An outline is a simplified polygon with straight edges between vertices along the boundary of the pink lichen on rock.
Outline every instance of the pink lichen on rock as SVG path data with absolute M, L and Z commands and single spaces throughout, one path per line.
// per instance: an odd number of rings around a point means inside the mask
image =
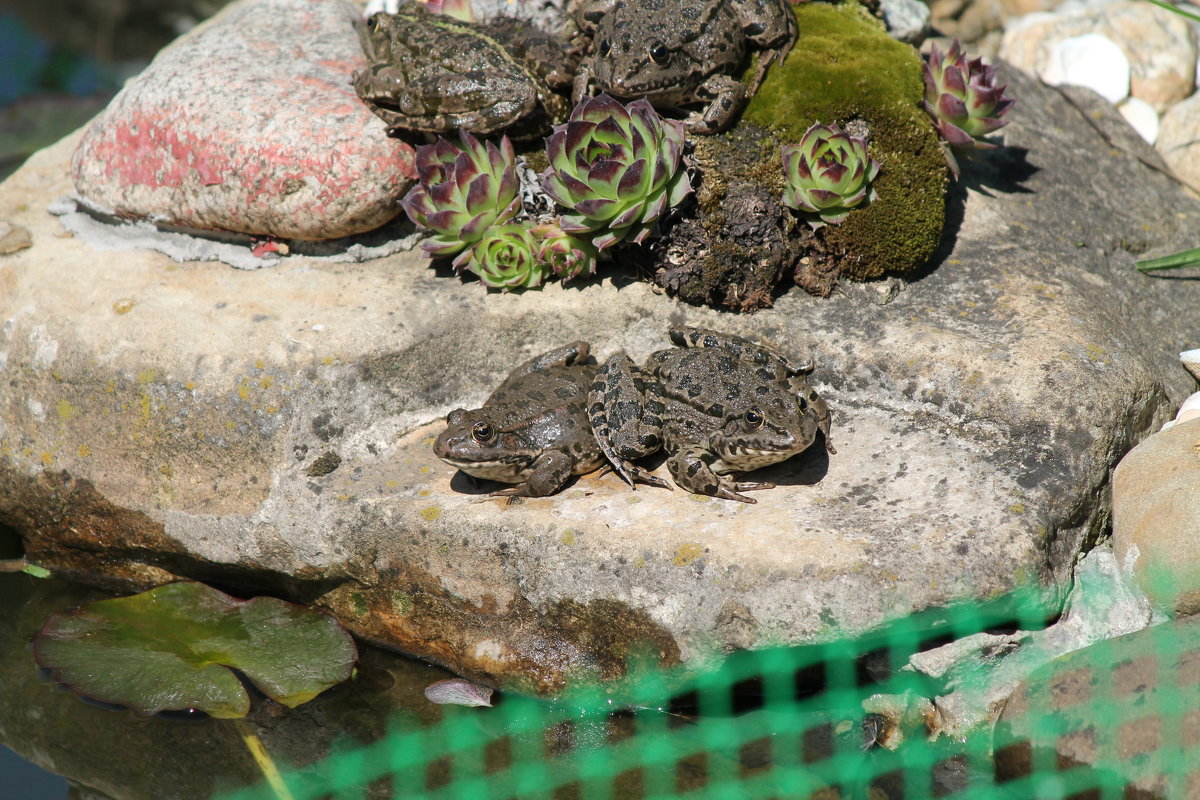
M 77 190 L 92 202 L 122 215 L 193 227 L 299 239 L 335 238 L 368 230 L 387 222 L 399 212 L 398 202 L 414 176 L 411 147 L 386 136 L 383 124 L 358 100 L 349 82 L 352 73 L 366 66 L 353 25 L 359 11 L 346 0 L 247 0 L 230 7 L 201 29 L 166 48 L 144 72 L 130 82 L 88 128 L 72 160 L 71 175 Z

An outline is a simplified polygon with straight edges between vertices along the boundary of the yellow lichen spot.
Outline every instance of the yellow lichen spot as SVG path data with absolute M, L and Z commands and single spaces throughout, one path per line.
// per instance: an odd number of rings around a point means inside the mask
M 560 538 L 561 543 L 567 546 L 571 546 L 575 544 L 575 532 L 567 528 L 563 533 Z
M 321 363 L 326 366 L 332 366 L 335 362 L 335 358 L 328 356 L 322 359 Z
M 232 430 L 236 427 L 236 423 L 230 419 L 225 422 L 225 426 L 227 430 Z
M 254 362 L 254 367 L 260 370 L 265 368 L 265 362 L 261 359 L 256 359 Z
M 436 437 L 429 436 L 422 442 L 423 446 L 432 446 L 436 440 Z
M 115 380 L 110 380 L 105 383 L 104 390 L 107 393 L 115 393 L 116 389 L 116 384 Z
M 979 371 L 974 371 L 966 379 L 965 383 L 970 386 L 977 386 L 981 381 L 983 377 L 982 373 Z
M 689 493 L 688 498 L 694 502 L 702 503 L 706 503 L 710 500 L 709 496 L 695 493 Z
M 137 381 L 142 384 L 148 384 L 154 382 L 158 375 L 158 371 L 154 368 L 145 368 L 137 374 Z
M 158 470 L 161 475 L 168 479 L 173 479 L 173 466 L 169 464 L 165 464 L 160 466 Z
M 703 555 L 703 547 L 695 543 L 684 543 L 679 546 L 673 559 L 673 563 L 678 566 L 685 566 L 691 563 Z
M 1013 502 L 1008 508 L 1009 512 L 1020 514 L 1025 512 L 1025 508 L 1022 502 Z
M 394 612 L 399 616 L 407 616 L 412 612 L 414 605 L 414 600 L 411 594 L 394 590 L 391 595 L 391 602 Z
M 54 458 L 53 454 L 49 452 L 42 452 L 40 455 L 40 459 L 43 464 L 48 466 L 53 463 Z
M 265 413 L 274 415 L 278 412 L 278 408 L 272 405 L 268 405 L 263 409 Z
M 963 263 L 960 259 L 948 259 L 946 263 L 952 266 L 957 266 Z
M 248 399 L 250 391 L 248 383 L 243 380 L 239 385 L 237 390 L 239 398 L 244 401 Z
M 1094 362 L 1102 362 L 1106 360 L 1106 354 L 1103 349 L 1093 344 L 1089 343 L 1085 345 L 1085 348 L 1089 359 Z
M 351 500 L 351 495 L 343 493 L 336 496 L 336 500 L 340 502 L 347 502 Z
M 425 474 L 423 473 L 427 473 L 431 472 L 431 468 L 427 465 L 424 465 L 419 468 L 419 472 Z
M 386 481 L 385 485 L 389 488 L 396 488 L 399 484 L 395 479 Z
M 442 544 L 437 548 L 437 552 L 441 555 L 446 555 L 450 552 L 450 548 L 448 544 Z
M 63 377 L 62 373 L 56 370 L 51 371 L 52 376 L 56 381 L 61 382 L 63 381 Z
M 70 402 L 64 398 L 59 401 L 57 405 L 57 413 L 60 419 L 65 421 L 70 419 L 76 414 L 76 410 Z
M 269 388 L 273 385 L 274 381 L 273 377 L 269 375 L 264 375 L 259 380 L 259 386 L 264 389 Z
M 978 304 L 978 303 L 974 301 L 967 301 L 965 305 L 969 308 L 973 308 L 979 305 Z
M 417 492 L 419 497 L 427 497 L 431 495 L 431 491 L 428 489 L 422 489 Z
M 440 507 L 435 505 L 423 507 L 419 512 L 420 516 L 427 521 L 433 521 L 440 517 L 442 511 Z
M 626 497 L 626 501 L 628 504 L 632 504 L 636 503 L 640 501 L 640 496 L 633 494 L 627 494 Z
M 133 309 L 136 304 L 136 300 L 129 298 L 122 298 L 113 303 L 112 310 L 118 315 L 122 315 L 126 314 Z
M 646 567 L 646 562 L 645 557 L 639 556 L 634 559 L 633 566 L 638 569 Z
M 959 314 L 960 317 L 967 317 L 970 313 L 966 311 L 960 311 Z
M 148 393 L 143 392 L 139 399 L 139 413 L 143 420 L 149 420 L 151 413 L 151 399 Z
M 77 454 L 79 458 L 86 458 L 91 455 L 91 451 L 89 447 L 84 444 L 80 444 L 77 449 Z
M 192 391 L 195 389 L 195 385 L 194 381 L 188 381 L 184 383 L 183 388 L 188 391 Z

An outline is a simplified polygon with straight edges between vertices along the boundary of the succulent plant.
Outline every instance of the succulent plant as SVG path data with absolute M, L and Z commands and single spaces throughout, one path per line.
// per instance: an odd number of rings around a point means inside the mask
M 980 139 L 1008 123 L 1000 118 L 1016 101 L 1003 95 L 1007 86 L 997 84 L 996 67 L 984 65 L 981 58 L 967 60 L 959 42 L 956 38 L 947 53 L 942 53 L 936 46 L 932 47 L 924 67 L 924 78 L 926 89 L 923 105 L 935 121 L 939 134 L 952 149 L 961 150 L 995 147 Z M 947 154 L 952 170 L 957 178 L 959 167 L 948 149 Z
M 477 243 L 455 260 L 454 266 L 474 272 L 486 286 L 508 290 L 516 288 L 532 288 L 540 285 L 549 273 L 549 267 L 539 256 L 539 244 L 526 226 L 514 222 L 488 228 Z
M 560 228 L 568 234 L 592 234 L 592 242 L 599 251 L 626 239 L 640 244 L 665 212 L 682 201 L 693 190 L 686 172 L 680 167 L 684 136 L 682 123 L 661 118 L 644 98 L 625 105 L 603 94 L 586 98 L 575 107 L 566 123 L 555 127 L 546 143 L 549 168 L 541 175 L 545 192 L 569 211 L 561 217 Z
M 870 185 L 880 169 L 880 163 L 868 157 L 866 140 L 842 131 L 836 123 L 828 126 L 818 123 L 811 126 L 796 144 L 783 145 L 781 152 L 786 181 L 782 201 L 784 205 L 805 213 L 810 225 L 815 229 L 827 223 L 842 223 L 853 208 L 860 206 L 871 195 Z
M 531 232 L 539 242 L 539 258 L 555 276 L 566 282 L 578 277 L 595 273 L 598 253 L 589 240 L 564 232 L 556 220 L 533 227 Z
M 510 221 L 520 208 L 514 150 L 507 137 L 502 138 L 499 147 L 491 142 L 482 143 L 465 131 L 460 131 L 461 149 L 440 136 L 433 145 L 423 145 L 416 148 L 414 160 L 419 182 L 401 199 L 401 205 L 413 222 L 435 233 L 421 244 L 429 257 L 459 255 L 455 262 L 457 268 L 467 256 L 465 249 L 480 240 L 489 228 Z

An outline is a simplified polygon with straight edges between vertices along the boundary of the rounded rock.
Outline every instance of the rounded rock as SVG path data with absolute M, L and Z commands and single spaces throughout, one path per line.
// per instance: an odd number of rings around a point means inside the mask
M 1162 117 L 1156 148 L 1176 176 L 1193 188 L 1200 188 L 1200 92 L 1170 108 Z
M 146 70 L 129 82 L 86 131 L 72 159 L 71 176 L 77 191 L 90 201 L 121 216 L 145 218 L 170 225 L 300 239 L 328 239 L 373 229 L 398 215 L 398 201 L 412 180 L 411 147 L 387 137 L 384 126 L 358 99 L 350 85 L 351 74 L 366 65 L 353 26 L 359 11 L 345 0 L 252 0 L 235 5 L 161 52 Z
M 1157 139 L 1160 128 L 1160 119 L 1158 114 L 1151 105 L 1135 97 L 1129 97 L 1119 105 L 1118 110 L 1125 119 L 1138 133 L 1142 138 L 1150 144 L 1154 144 Z
M 1114 104 L 1120 103 L 1129 95 L 1130 77 L 1130 64 L 1123 51 L 1111 39 L 1099 34 L 1086 34 L 1081 36 L 1064 39 L 1055 44 L 1049 58 L 1039 75 L 1050 85 L 1074 85 L 1090 88 Z
M 1144 440 L 1121 460 L 1113 474 L 1112 505 L 1113 549 L 1125 569 L 1129 570 L 1156 606 L 1175 613 L 1190 614 L 1200 611 L 1200 559 L 1196 559 L 1195 534 L 1200 528 L 1200 505 L 1195 501 L 1200 495 L 1200 420 L 1193 419 L 1177 424 Z

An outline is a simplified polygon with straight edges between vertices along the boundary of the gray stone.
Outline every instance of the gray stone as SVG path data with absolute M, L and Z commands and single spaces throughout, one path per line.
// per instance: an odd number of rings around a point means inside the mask
M 1193 419 L 1157 433 L 1142 442 L 1121 460 L 1113 476 L 1113 547 L 1125 565 L 1134 572 L 1156 604 L 1172 613 L 1194 614 L 1200 611 L 1200 562 L 1196 557 L 1196 537 L 1200 527 L 1200 420 Z
M 70 173 L 79 192 L 94 204 L 121 216 L 149 219 L 160 224 L 302 239 L 324 239 L 346 236 L 375 228 L 399 214 L 398 201 L 414 176 L 409 146 L 386 136 L 385 127 L 355 96 L 349 76 L 366 65 L 353 26 L 359 10 L 346 0 L 242 0 L 164 50 L 145 71 L 131 81 L 89 127 L 74 156 Z
M 1200 285 L 1139 275 L 1133 254 L 1191 246 L 1200 209 L 1110 106 L 1090 93 L 1057 91 L 1010 70 L 1002 76 L 1022 106 L 1001 134 L 1008 148 L 982 153 L 953 190 L 950 227 L 938 262 L 892 297 L 899 284 L 851 284 L 824 300 L 789 291 L 769 310 L 739 317 L 681 305 L 617 269 L 595 282 L 501 296 L 431 268 L 414 252 L 356 265 L 286 259 L 274 268 L 239 272 L 213 263 L 177 263 L 152 252 L 102 253 L 63 233 L 44 207 L 67 192 L 70 139 L 36 155 L 0 189 L 0 217 L 30 229 L 34 245 L 0 260 L 0 520 L 21 533 L 31 559 L 67 576 L 119 586 L 144 586 L 183 575 L 281 594 L 331 609 L 356 633 L 441 663 L 481 683 L 513 682 L 551 692 L 572 675 L 618 676 L 627 653 L 645 648 L 662 662 L 697 659 L 720 649 L 817 640 L 870 629 L 915 610 L 989 597 L 1034 580 L 1052 607 L 1062 596 L 1078 553 L 1106 531 L 1108 476 L 1117 459 L 1163 420 L 1193 384 L 1175 360 L 1200 308 Z M 638 360 L 665 345 L 668 323 L 701 325 L 773 342 L 789 353 L 815 353 L 814 385 L 833 407 L 836 456 L 812 451 L 756 476 L 779 483 L 751 506 L 645 487 L 631 491 L 612 475 L 585 475 L 559 495 L 512 504 L 483 498 L 428 448 L 449 409 L 478 404 L 516 363 L 572 339 L 589 340 L 601 358 L 623 348 Z
M 882 0 L 880 8 L 889 33 L 893 38 L 918 46 L 929 35 L 931 14 L 929 6 L 917 0 Z

